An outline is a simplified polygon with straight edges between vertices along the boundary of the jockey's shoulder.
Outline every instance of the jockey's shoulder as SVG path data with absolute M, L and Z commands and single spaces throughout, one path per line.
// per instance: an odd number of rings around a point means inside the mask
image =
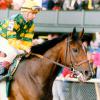
M 20 14 L 15 14 L 13 15 L 9 18 L 9 20 L 13 20 Z

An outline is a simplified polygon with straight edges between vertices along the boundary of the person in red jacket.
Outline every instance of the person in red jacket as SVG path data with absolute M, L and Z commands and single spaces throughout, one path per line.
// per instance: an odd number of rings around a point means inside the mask
M 0 0 L 0 9 L 5 9 L 10 8 L 12 1 L 13 0 Z

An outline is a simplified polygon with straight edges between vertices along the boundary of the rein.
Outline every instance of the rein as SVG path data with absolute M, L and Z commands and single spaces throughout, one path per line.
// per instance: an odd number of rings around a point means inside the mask
M 42 55 L 35 53 L 30 53 L 30 55 L 33 55 L 42 59 L 44 58 L 45 59 L 63 68 L 65 68 L 66 67 L 71 70 L 73 68 L 70 68 L 62 64 L 52 60 Z
M 86 59 L 87 60 L 83 60 L 77 63 L 75 60 L 75 57 L 70 46 L 70 42 L 73 41 L 68 38 L 67 42 L 66 40 L 67 46 L 66 44 L 67 51 L 65 48 L 65 58 L 64 62 L 65 60 L 65 65 L 62 64 L 52 60 L 40 54 L 30 52 L 28 55 L 33 55 L 42 59 L 43 59 L 43 58 L 48 60 L 49 61 L 55 64 L 56 65 L 61 66 L 59 67 L 65 68 L 65 67 L 72 71 L 76 71 L 80 72 L 78 70 L 74 70 L 76 69 L 73 67 L 78 67 L 82 64 L 90 61 Z M 66 57 L 68 54 L 67 53 L 71 54 L 70 55 L 70 60 L 71 64 L 67 66 L 71 66 L 72 67 L 67 67 L 66 64 L 66 59 L 67 61 Z M 76 63 L 73 63 L 72 58 L 73 56 L 73 58 L 75 62 Z M 71 52 L 70 53 L 70 51 L 71 51 Z
M 34 53 L 30 53 L 30 55 L 33 55 L 39 58 L 43 59 L 43 58 L 55 64 L 56 65 L 57 65 L 63 68 L 67 68 L 67 69 L 72 71 L 75 72 L 79 72 L 79 71 L 74 69 L 73 65 L 70 66 L 72 67 L 68 67 L 62 64 L 52 60 L 40 54 Z M 88 61 L 84 61 L 79 63 L 78 64 L 77 66 L 82 64 L 83 63 L 84 63 Z M 76 66 L 76 65 L 75 64 L 75 66 Z
M 73 78 L 78 78 L 82 77 L 82 73 L 77 70 L 74 69 L 74 67 L 68 67 L 62 64 L 52 60 L 46 57 L 45 57 L 42 55 L 35 53 L 30 53 L 30 55 L 33 55 L 42 59 L 44 58 L 45 59 L 55 64 L 56 65 L 57 65 L 63 68 L 66 68 L 71 71 L 73 76 L 75 77 Z M 81 61 L 80 65 L 82 63 Z M 84 62 L 83 61 L 83 63 L 84 63 Z

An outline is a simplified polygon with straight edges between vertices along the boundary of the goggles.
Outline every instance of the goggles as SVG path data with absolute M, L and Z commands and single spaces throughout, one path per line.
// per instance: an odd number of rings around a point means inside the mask
M 20 8 L 24 10 L 21 11 L 26 11 L 31 10 L 33 14 L 35 14 L 39 13 L 42 9 L 39 7 L 37 6 L 35 6 L 31 8 L 26 7 L 22 7 Z

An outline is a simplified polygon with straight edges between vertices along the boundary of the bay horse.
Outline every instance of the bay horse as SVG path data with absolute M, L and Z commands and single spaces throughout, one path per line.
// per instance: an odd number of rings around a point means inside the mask
M 87 57 L 86 52 L 82 45 L 81 39 L 81 35 L 78 34 L 74 29 L 72 33 L 61 36 L 52 40 L 49 40 L 41 44 L 34 46 L 31 48 L 31 52 L 43 55 L 43 58 L 40 58 L 36 56 L 32 55 L 29 56 L 29 58 L 25 59 L 24 60 L 20 62 L 19 66 L 14 76 L 14 81 L 12 82 L 10 96 L 9 95 L 9 100 L 52 100 L 52 85 L 54 80 L 57 75 L 57 73 L 60 69 L 61 66 L 54 65 L 56 64 L 51 61 L 54 61 L 64 65 L 67 66 L 71 67 L 71 63 L 72 64 L 76 66 L 74 68 L 82 73 L 86 79 L 90 78 L 92 74 L 91 72 L 91 68 L 89 67 L 89 63 Z M 48 60 L 49 58 L 51 60 Z M 46 59 L 47 57 L 48 59 Z

